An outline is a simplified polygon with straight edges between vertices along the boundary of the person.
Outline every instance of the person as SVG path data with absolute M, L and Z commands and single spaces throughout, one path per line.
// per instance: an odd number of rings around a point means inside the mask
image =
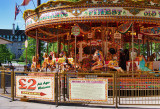
M 30 71 L 31 71 L 31 62 L 29 60 L 29 63 L 27 65 L 27 70 Z
M 149 61 L 154 61 L 156 57 L 156 54 L 154 53 L 149 57 Z
M 123 50 L 121 49 L 120 48 L 120 53 L 119 66 L 120 67 L 124 70 L 126 70 L 126 63 L 125 54 Z

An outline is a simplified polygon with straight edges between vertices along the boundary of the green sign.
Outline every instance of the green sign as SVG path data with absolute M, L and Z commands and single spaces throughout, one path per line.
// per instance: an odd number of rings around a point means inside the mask
M 80 34 L 80 30 L 79 26 L 73 26 L 71 31 L 74 36 L 78 36 Z

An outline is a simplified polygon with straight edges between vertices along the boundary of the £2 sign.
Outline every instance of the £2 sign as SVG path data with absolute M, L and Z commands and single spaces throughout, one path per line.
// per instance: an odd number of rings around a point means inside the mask
M 27 96 L 25 97 L 32 98 L 43 99 L 54 100 L 54 77 L 46 77 L 30 76 L 16 76 L 16 96 L 18 97 L 22 97 Z

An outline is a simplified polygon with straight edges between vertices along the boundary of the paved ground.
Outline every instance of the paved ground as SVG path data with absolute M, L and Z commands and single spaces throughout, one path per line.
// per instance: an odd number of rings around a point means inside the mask
M 14 101 L 11 102 L 11 98 L 10 100 L 9 98 L 0 96 L 0 109 L 102 109 L 102 107 L 93 106 L 87 107 L 89 106 L 77 105 L 71 105 L 73 106 L 69 105 L 71 106 L 67 105 L 61 105 L 57 107 L 56 106 L 56 105 L 52 103 L 48 103 L 40 102 L 39 103 L 35 102 L 23 102 L 18 100 Z
M 52 103 L 36 102 L 23 102 L 18 100 L 14 101 L 11 101 L 11 99 L 3 96 L 1 94 L 0 96 L 0 109 L 103 109 L 105 108 L 110 109 L 114 109 L 114 106 L 105 106 L 89 105 L 82 105 L 70 104 L 71 105 L 64 104 L 60 104 L 57 108 L 56 105 Z M 160 109 L 160 106 L 135 106 L 137 105 L 133 106 L 133 105 L 122 106 L 123 105 L 119 106 L 119 108 L 124 109 L 131 109 L 129 108 L 136 109 Z

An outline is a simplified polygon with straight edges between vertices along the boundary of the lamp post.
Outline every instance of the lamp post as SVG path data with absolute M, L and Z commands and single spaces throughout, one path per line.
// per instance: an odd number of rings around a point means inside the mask
M 26 67 L 25 71 L 27 71 L 27 51 L 28 43 L 27 38 L 25 42 L 26 54 Z

